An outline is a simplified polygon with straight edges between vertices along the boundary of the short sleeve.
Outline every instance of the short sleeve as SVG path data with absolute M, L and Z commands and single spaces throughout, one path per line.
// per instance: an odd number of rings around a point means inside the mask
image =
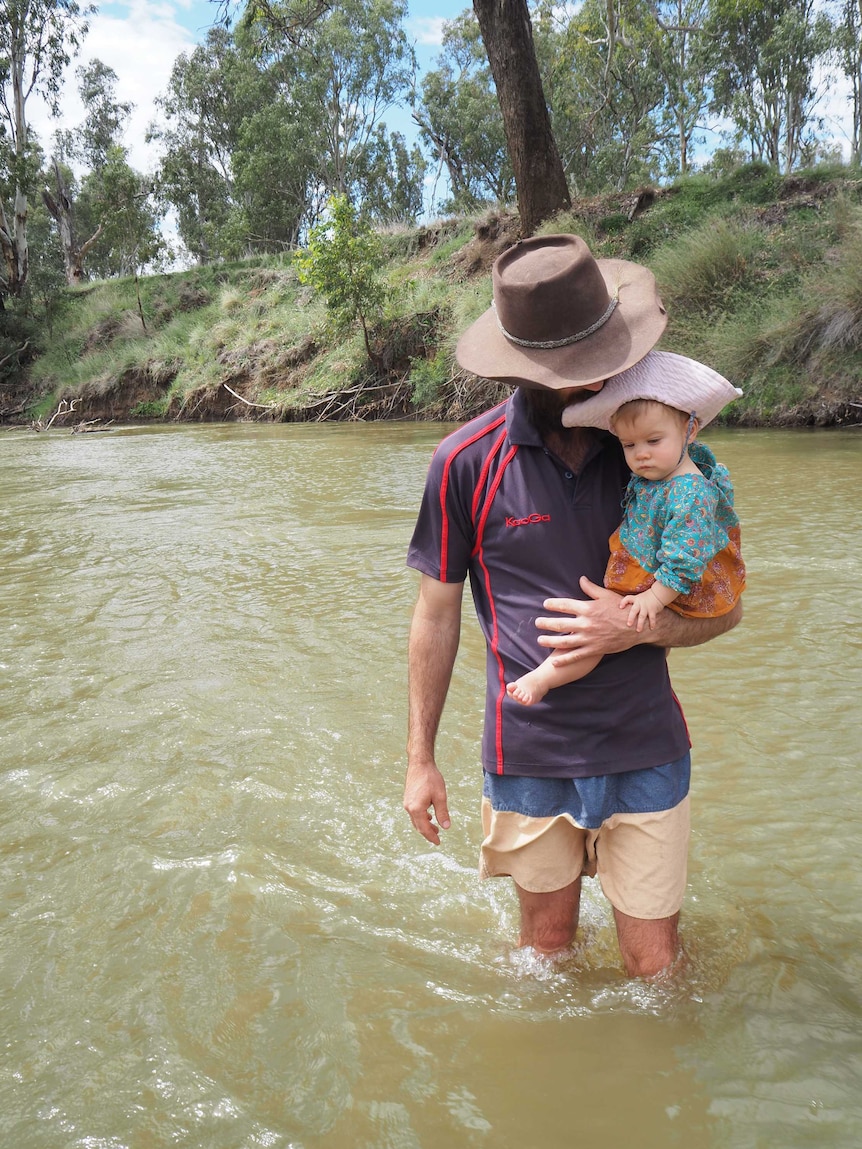
M 470 558 L 474 543 L 474 531 L 469 510 L 463 503 L 462 493 L 464 487 L 457 457 L 447 450 L 445 441 L 437 450 L 430 464 L 418 517 L 407 555 L 407 565 L 442 582 L 463 582 L 467 577 Z

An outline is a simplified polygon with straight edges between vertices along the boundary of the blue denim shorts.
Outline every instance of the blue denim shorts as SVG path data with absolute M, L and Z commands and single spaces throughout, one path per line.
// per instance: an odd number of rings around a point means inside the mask
M 584 829 L 597 829 L 616 814 L 652 813 L 672 809 L 684 799 L 689 792 L 691 760 L 687 752 L 683 757 L 672 763 L 640 770 L 596 777 L 565 779 L 498 775 L 485 771 L 483 793 L 495 811 L 514 812 L 531 817 L 549 817 L 567 814 L 573 822 Z

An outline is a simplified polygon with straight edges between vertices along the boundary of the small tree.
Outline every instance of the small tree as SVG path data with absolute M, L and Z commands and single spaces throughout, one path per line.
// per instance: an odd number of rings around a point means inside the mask
M 337 325 L 347 327 L 358 319 L 362 329 L 366 351 L 372 362 L 378 362 L 370 344 L 369 325 L 372 316 L 380 311 L 386 302 L 387 289 L 381 278 L 383 251 L 378 238 L 366 220 L 359 216 L 347 196 L 339 195 L 330 198 L 326 218 L 312 229 L 306 252 L 297 256 L 296 261 L 300 281 L 311 286 L 325 296 L 328 313 Z

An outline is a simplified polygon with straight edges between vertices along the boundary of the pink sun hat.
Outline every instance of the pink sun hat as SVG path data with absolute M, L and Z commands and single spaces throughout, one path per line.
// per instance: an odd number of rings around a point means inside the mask
M 652 350 L 633 366 L 607 379 L 602 390 L 587 398 L 569 405 L 563 410 L 562 423 L 566 427 L 581 426 L 610 430 L 610 419 L 621 405 L 636 399 L 655 400 L 688 414 L 694 413 L 701 428 L 713 420 L 726 405 L 741 396 L 743 392 L 718 373 L 700 362 L 678 354 Z

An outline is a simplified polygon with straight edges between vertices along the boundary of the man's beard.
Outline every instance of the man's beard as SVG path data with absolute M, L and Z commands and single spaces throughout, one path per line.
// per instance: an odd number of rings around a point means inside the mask
M 562 412 L 567 404 L 557 391 L 544 388 L 524 388 L 527 409 L 531 423 L 543 436 L 555 432 L 560 432 L 564 430 L 561 420 Z

